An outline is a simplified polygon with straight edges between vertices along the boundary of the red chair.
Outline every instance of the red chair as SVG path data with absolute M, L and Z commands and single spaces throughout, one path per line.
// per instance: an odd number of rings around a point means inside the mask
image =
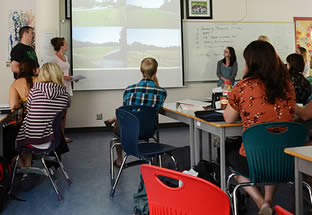
M 209 214 L 228 215 L 230 214 L 230 202 L 228 197 L 225 192 L 215 185 L 205 180 L 189 175 L 175 171 L 145 164 L 141 166 L 141 171 L 147 194 L 150 215 L 174 215 L 178 214 L 197 215 L 205 215 Z M 175 188 L 165 185 L 157 176 L 163 176 L 182 181 L 182 186 Z
M 293 215 L 293 213 L 291 213 L 286 210 L 278 205 L 275 206 L 275 210 L 277 214 L 278 215 Z

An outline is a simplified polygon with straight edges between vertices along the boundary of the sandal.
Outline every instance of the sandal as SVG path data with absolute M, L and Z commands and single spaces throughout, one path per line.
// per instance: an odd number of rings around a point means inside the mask
M 72 139 L 71 138 L 65 137 L 65 142 L 68 143 L 72 142 Z
M 258 213 L 258 215 L 272 215 L 273 213 L 272 209 L 269 203 L 265 202 L 266 203 L 263 203 Z
M 112 124 L 114 124 L 108 121 L 110 120 L 107 120 L 103 122 L 105 123 L 105 124 L 107 128 L 113 129 L 111 128 L 113 128 Z
M 115 161 L 113 163 L 114 167 L 119 168 L 121 167 L 121 164 L 119 164 L 118 165 L 117 160 L 113 160 Z

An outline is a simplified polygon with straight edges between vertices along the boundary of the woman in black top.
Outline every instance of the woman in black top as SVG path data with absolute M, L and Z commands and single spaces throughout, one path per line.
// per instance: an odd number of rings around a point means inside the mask
M 217 87 L 223 86 L 224 82 L 231 82 L 233 83 L 237 74 L 237 64 L 235 51 L 233 47 L 227 47 L 224 51 L 224 58 L 217 62 L 217 71 L 216 73 L 219 79 L 217 86 L 219 86 Z
M 303 76 L 303 73 L 305 65 L 304 59 L 302 55 L 294 53 L 289 55 L 286 60 L 287 62 L 287 66 L 290 76 L 291 81 L 295 89 L 296 95 L 296 103 L 306 104 L 308 101 L 312 91 L 310 82 Z

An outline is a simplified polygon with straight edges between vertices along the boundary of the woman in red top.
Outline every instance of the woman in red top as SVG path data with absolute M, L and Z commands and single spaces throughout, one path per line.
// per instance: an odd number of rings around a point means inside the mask
M 229 123 L 233 122 L 241 117 L 243 124 L 243 131 L 250 126 L 260 123 L 278 121 L 292 121 L 294 117 L 296 100 L 295 91 L 290 82 L 287 71 L 285 66 L 276 53 L 273 47 L 270 43 L 263 41 L 254 41 L 249 44 L 244 51 L 245 65 L 244 72 L 245 74 L 243 80 L 236 85 L 231 92 L 229 99 L 229 103 L 224 113 L 225 120 Z M 264 186 L 265 190 L 264 197 L 257 187 L 243 187 L 256 203 L 259 209 L 259 214 L 272 214 L 272 210 L 271 206 L 273 197 L 276 187 L 275 185 Z M 249 174 L 248 166 L 245 152 L 242 145 L 239 152 L 230 153 L 229 157 L 229 161 L 232 168 L 246 176 L 250 175 Z M 240 183 L 249 182 L 249 179 L 242 176 L 235 177 Z

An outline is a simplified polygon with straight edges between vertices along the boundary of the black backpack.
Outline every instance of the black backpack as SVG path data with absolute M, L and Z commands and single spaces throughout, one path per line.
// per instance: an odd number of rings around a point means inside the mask
M 8 193 L 10 188 L 12 175 L 12 170 L 10 165 L 8 161 L 2 157 L 0 157 L 0 213 L 5 208 L 8 198 Z

